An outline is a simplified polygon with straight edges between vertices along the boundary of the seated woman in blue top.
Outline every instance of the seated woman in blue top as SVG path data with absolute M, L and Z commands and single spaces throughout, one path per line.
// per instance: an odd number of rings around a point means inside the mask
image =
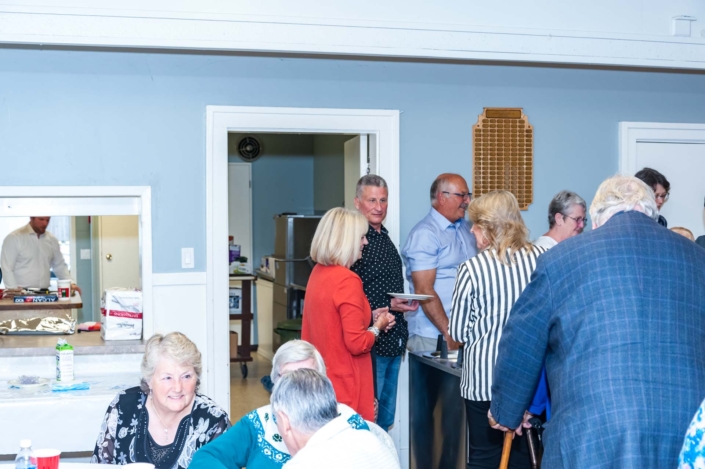
M 195 453 L 191 462 L 190 469 L 240 469 L 245 467 L 249 469 L 279 469 L 292 458 L 278 430 L 269 404 L 247 414 L 222 436 L 210 444 L 204 446 Z M 325 375 L 326 371 L 323 359 L 314 346 L 303 340 L 293 340 L 282 345 L 274 356 L 271 377 L 272 381 L 276 384 L 282 374 L 301 368 L 313 369 Z M 377 429 L 382 433 L 386 433 L 374 424 L 366 421 L 351 408 L 343 404 L 337 404 L 340 415 L 345 416 L 351 427 L 366 431 L 372 431 L 379 437 Z M 383 441 L 393 446 L 390 439 Z

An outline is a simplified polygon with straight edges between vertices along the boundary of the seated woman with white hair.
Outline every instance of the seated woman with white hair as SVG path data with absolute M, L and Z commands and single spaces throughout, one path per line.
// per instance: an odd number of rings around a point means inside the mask
M 218 468 L 238 469 L 246 467 L 250 469 L 278 469 L 291 459 L 291 454 L 277 428 L 270 405 L 266 405 L 247 414 L 230 429 L 223 437 L 203 447 L 194 456 L 189 469 L 207 469 Z M 326 375 L 326 367 L 322 357 L 313 345 L 303 340 L 293 340 L 287 342 L 279 348 L 273 359 L 271 377 L 275 386 L 283 374 L 299 369 L 313 369 L 322 374 Z M 350 427 L 360 430 L 371 431 L 378 436 L 387 434 L 373 423 L 367 422 L 349 406 L 338 403 L 338 414 L 345 419 Z M 384 443 L 393 445 L 390 440 L 383 440 Z
M 155 334 L 147 342 L 141 365 L 141 385 L 118 393 L 110 405 L 104 417 L 91 461 L 93 463 L 121 465 L 140 462 L 154 464 L 157 468 L 172 469 L 187 469 L 193 455 L 198 448 L 221 435 L 230 427 L 228 416 L 214 401 L 196 392 L 200 381 L 201 368 L 201 354 L 195 344 L 181 333 L 173 332 L 166 335 Z

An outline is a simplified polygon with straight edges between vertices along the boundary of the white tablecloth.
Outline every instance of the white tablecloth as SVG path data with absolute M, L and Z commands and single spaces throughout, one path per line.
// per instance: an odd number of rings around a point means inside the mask
M 31 439 L 33 448 L 56 448 L 64 452 L 92 451 L 98 434 L 103 417 L 111 401 L 120 390 L 139 385 L 139 373 L 128 373 L 105 375 L 76 375 L 76 381 L 87 381 L 91 389 L 83 391 L 52 392 L 49 386 L 28 390 L 10 388 L 7 380 L 0 379 L 0 421 L 13 423 L 3 424 L 0 430 L 0 454 L 15 454 L 19 449 L 19 440 L 27 438 Z
M 48 387 L 37 390 L 27 390 L 9 389 L 8 381 L 22 375 L 34 375 L 50 379 L 55 373 L 55 356 L 37 356 L 7 357 L 0 360 L 0 455 L 15 455 L 19 449 L 19 440 L 27 438 L 32 440 L 33 448 L 57 448 L 64 452 L 84 452 L 93 450 L 102 419 L 109 404 L 120 389 L 139 385 L 141 354 L 108 354 L 104 355 L 76 355 L 73 362 L 77 381 L 85 380 L 92 384 L 89 391 L 74 391 L 63 393 L 51 393 Z

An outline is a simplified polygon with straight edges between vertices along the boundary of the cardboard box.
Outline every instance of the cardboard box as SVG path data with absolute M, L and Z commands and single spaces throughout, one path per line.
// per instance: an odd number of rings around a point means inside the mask
M 274 277 L 276 272 L 275 271 L 276 267 L 275 266 L 276 260 L 275 262 L 275 257 L 265 256 L 261 258 L 260 270 L 266 274 Z
M 142 294 L 141 290 L 118 288 L 112 288 L 104 291 L 101 297 L 101 337 L 105 340 L 139 340 L 142 336 L 143 317 Z
M 238 358 L 238 333 L 234 331 L 230 331 L 230 358 Z

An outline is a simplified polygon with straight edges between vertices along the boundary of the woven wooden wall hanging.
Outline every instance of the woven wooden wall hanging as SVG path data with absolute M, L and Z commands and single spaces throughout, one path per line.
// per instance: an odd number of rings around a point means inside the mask
M 478 117 L 478 121 L 473 127 L 473 180 L 472 187 L 473 197 L 478 197 L 490 191 L 503 189 L 512 192 L 517 199 L 521 210 L 526 210 L 533 201 L 533 128 L 529 123 L 521 108 L 484 108 L 484 112 Z

